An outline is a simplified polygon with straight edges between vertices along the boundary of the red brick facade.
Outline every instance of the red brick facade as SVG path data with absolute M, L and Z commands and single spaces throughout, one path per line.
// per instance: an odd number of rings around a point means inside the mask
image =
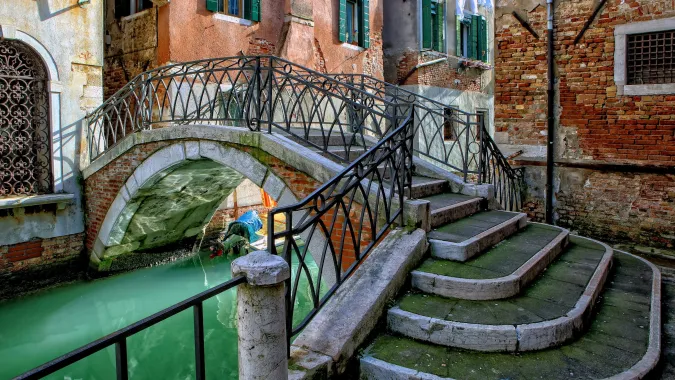
M 84 247 L 84 233 L 76 234 L 47 239 L 37 239 L 22 243 L 13 245 L 0 246 L 0 275 L 10 273 L 16 273 L 27 270 L 32 270 L 50 266 L 61 262 L 68 261 L 80 258 Z
M 555 10 L 555 64 L 558 81 L 556 85 L 556 159 L 562 163 L 556 170 L 555 211 L 558 224 L 583 234 L 611 241 L 675 249 L 675 175 L 657 173 L 675 172 L 675 95 L 631 96 L 618 95 L 614 80 L 615 26 L 675 16 L 675 0 L 609 0 L 577 45 L 573 41 L 595 8 L 596 2 L 589 0 L 572 0 L 558 3 Z M 497 51 L 495 68 L 496 82 L 495 131 L 505 133 L 510 144 L 545 145 L 547 126 L 547 57 L 546 6 L 538 6 L 529 11 L 520 9 L 540 38 L 536 39 L 507 11 L 497 21 L 495 41 Z M 530 193 L 526 210 L 537 219 L 543 217 L 543 195 Z M 531 188 L 544 185 L 543 167 L 528 167 Z M 595 170 L 592 165 L 604 163 L 633 165 L 620 171 L 600 165 Z M 574 160 L 589 163 L 584 169 L 566 163 Z M 653 171 L 646 166 L 658 166 L 666 168 Z

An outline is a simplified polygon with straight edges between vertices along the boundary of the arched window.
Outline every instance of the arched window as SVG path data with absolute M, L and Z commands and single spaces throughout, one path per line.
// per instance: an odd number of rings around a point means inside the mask
M 0 197 L 52 193 L 51 155 L 47 69 L 38 54 L 27 45 L 19 41 L 3 40 L 0 44 Z

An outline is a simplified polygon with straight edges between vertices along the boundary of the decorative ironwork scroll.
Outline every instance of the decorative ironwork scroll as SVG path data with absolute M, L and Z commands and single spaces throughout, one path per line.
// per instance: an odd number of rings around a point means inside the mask
M 0 197 L 41 194 L 50 192 L 52 184 L 49 124 L 49 108 L 46 69 L 39 56 L 29 47 L 21 42 L 4 40 L 0 42 Z

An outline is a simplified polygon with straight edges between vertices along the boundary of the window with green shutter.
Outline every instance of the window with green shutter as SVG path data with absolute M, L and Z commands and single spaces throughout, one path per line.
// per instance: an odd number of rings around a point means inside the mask
M 478 15 L 466 15 L 464 18 L 460 17 L 456 17 L 456 55 L 474 60 L 480 60 L 485 62 L 489 62 L 489 58 L 488 54 L 489 48 L 489 37 L 487 21 L 485 17 Z
M 340 0 L 339 9 L 339 41 L 360 46 L 366 48 L 370 47 L 369 7 L 369 0 Z
M 422 0 L 422 49 L 430 49 L 441 52 L 445 51 L 445 9 L 443 0 Z
M 254 21 L 260 21 L 260 0 L 206 0 L 206 9 L 213 12 L 222 12 L 232 16 L 238 17 Z

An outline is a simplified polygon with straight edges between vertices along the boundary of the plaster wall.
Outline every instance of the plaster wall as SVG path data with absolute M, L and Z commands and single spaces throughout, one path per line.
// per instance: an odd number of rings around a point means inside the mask
M 49 74 L 52 157 L 54 192 L 73 194 L 76 198 L 62 209 L 55 207 L 16 208 L 5 210 L 0 215 L 0 241 L 4 245 L 11 245 L 35 239 L 52 239 L 57 237 L 82 233 L 84 229 L 84 218 L 82 209 L 81 176 L 78 165 L 85 115 L 101 103 L 103 95 L 102 91 L 103 39 L 102 16 L 103 6 L 102 1 L 93 1 L 84 7 L 78 6 L 75 0 L 14 0 L 0 2 L 0 34 L 2 38 L 19 40 L 32 46 L 45 61 Z

